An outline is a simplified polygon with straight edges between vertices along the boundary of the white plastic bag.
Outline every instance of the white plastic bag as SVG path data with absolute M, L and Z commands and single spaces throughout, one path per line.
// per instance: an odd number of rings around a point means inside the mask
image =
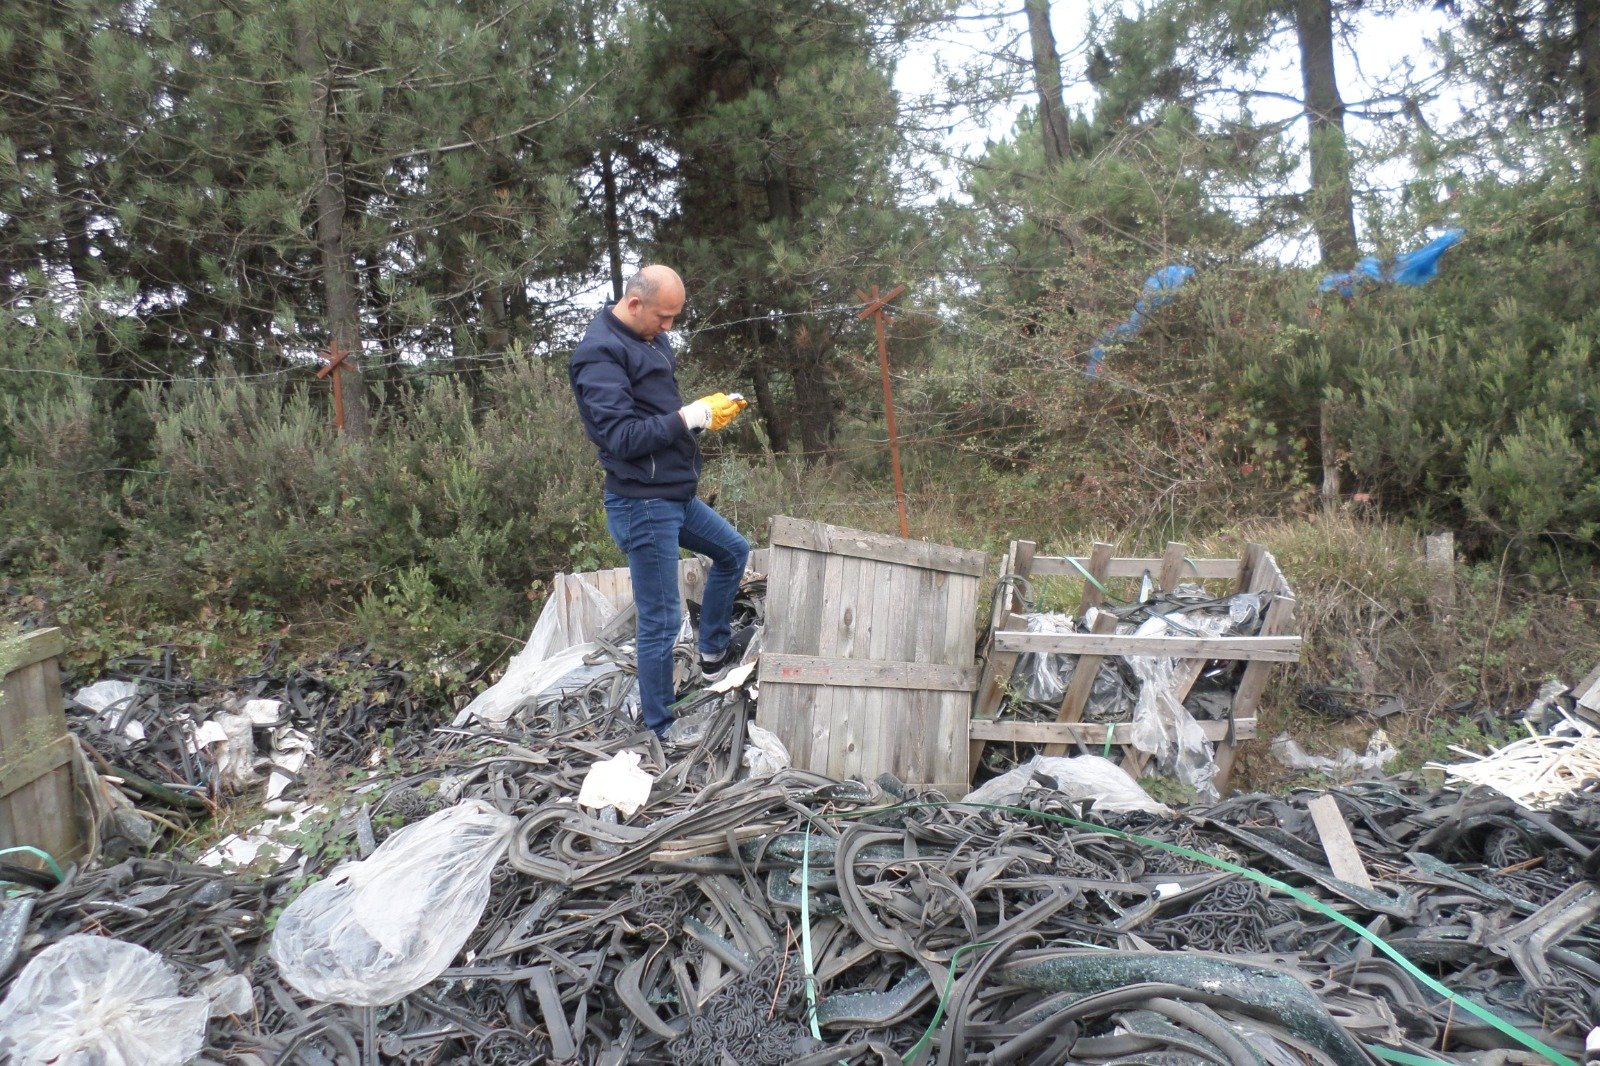
M 311 886 L 284 910 L 272 935 L 271 954 L 286 982 L 310 998 L 362 1006 L 390 1005 L 436 978 L 451 962 L 480 920 L 490 892 L 490 876 L 519 820 L 479 800 L 465 800 L 391 835 L 368 859 L 338 866 L 328 878 Z
M 1037 755 L 1028 761 L 986 782 L 966 796 L 966 802 L 1011 805 L 1017 803 L 1029 789 L 1047 787 L 1035 780 L 1035 774 L 1054 781 L 1056 792 L 1069 801 L 1093 800 L 1096 810 L 1115 813 L 1143 812 L 1164 815 L 1173 813 L 1168 807 L 1152 799 L 1136 781 L 1118 765 L 1100 756 L 1053 757 Z
M 742 760 L 752 778 L 771 776 L 791 766 L 791 757 L 777 735 L 752 722 L 747 725 L 747 741 Z
M 583 806 L 596 809 L 614 807 L 624 817 L 631 817 L 648 799 L 654 780 L 650 774 L 640 766 L 641 752 L 625 750 L 608 759 L 591 764 L 581 784 L 577 803 Z
M 617 614 L 615 607 L 594 585 L 580 575 L 558 574 L 525 646 L 510 661 L 502 678 L 476 697 L 456 716 L 454 724 L 460 726 L 475 720 L 491 724 L 505 723 L 517 706 L 530 697 L 538 695 L 561 677 L 584 666 L 583 657 L 594 649 L 591 642 Z
M 19 1066 L 71 1063 L 75 1066 L 181 1066 L 197 1057 L 204 1044 L 209 1011 L 207 998 L 178 996 L 178 972 L 157 954 L 135 944 L 97 936 L 72 934 L 38 954 L 18 976 L 0 1009 L 0 1061 Z

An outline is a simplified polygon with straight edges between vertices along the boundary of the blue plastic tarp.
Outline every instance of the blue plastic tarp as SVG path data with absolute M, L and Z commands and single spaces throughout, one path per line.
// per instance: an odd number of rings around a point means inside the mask
M 1386 267 L 1375 257 L 1365 257 L 1350 271 L 1325 275 L 1319 284 L 1319 291 L 1326 292 L 1332 291 L 1346 297 L 1353 297 L 1366 286 L 1387 283 L 1415 286 L 1421 285 L 1437 276 L 1440 261 L 1444 253 L 1464 237 L 1465 229 L 1453 228 L 1419 248 L 1397 256 Z
M 1145 280 L 1141 296 L 1136 302 L 1132 313 L 1128 319 L 1106 331 L 1090 350 L 1085 374 L 1090 377 L 1096 377 L 1105 355 L 1105 345 L 1120 342 L 1138 333 L 1149 313 L 1165 305 L 1175 298 L 1175 291 L 1183 286 L 1195 273 L 1194 268 L 1184 265 L 1173 264 L 1162 268 Z

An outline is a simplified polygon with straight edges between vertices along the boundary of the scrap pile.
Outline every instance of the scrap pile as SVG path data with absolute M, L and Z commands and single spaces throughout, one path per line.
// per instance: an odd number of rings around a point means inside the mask
M 1600 794 L 1593 786 L 1540 813 L 1486 790 L 1431 792 L 1404 778 L 1350 786 L 1333 794 L 1349 846 L 1337 863 L 1310 805 L 1319 793 L 1238 796 L 1188 813 L 1113 813 L 1063 799 L 1062 782 L 1035 771 L 1007 806 L 967 804 L 881 782 L 839 782 L 752 759 L 751 689 L 698 692 L 678 708 L 684 724 L 665 746 L 631 719 L 626 649 L 596 647 L 571 682 L 526 695 L 501 718 L 409 732 L 403 758 L 367 768 L 359 786 L 303 823 L 287 863 L 232 872 L 147 857 L 70 871 L 58 884 L 17 888 L 0 913 L 0 1058 L 43 1063 L 113 1038 L 144 1041 L 127 1061 L 268 1064 L 578 1063 L 771 1064 L 1003 1063 L 1366 1064 L 1407 1055 L 1461 1062 L 1580 1061 L 1600 1003 Z M 154 955 L 107 960 L 100 976 L 77 961 L 138 946 Z M 613 790 L 603 805 L 578 802 L 601 776 Z M 377 736 L 355 722 L 353 742 Z

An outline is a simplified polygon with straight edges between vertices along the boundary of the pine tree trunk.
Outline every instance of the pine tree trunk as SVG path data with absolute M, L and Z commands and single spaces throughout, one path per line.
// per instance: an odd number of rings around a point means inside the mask
M 1034 78 L 1040 101 L 1040 124 L 1047 166 L 1053 170 L 1070 157 L 1069 129 L 1064 103 L 1059 59 L 1051 26 L 1049 0 L 1025 0 L 1032 49 Z
M 757 411 L 767 431 L 769 447 L 775 453 L 787 453 L 789 445 L 786 429 L 772 394 L 770 379 L 763 356 L 762 324 L 758 320 L 759 309 L 753 302 L 748 304 L 746 313 L 753 354 L 750 371 L 754 389 Z
M 346 201 L 342 168 L 332 160 L 327 138 L 331 73 L 320 51 L 309 15 L 303 12 L 294 21 L 295 46 L 299 65 L 314 79 L 308 118 L 310 122 L 309 161 L 315 182 L 316 234 L 330 336 L 335 347 L 348 354 L 341 369 L 346 432 L 361 441 L 370 437 L 370 420 L 365 385 L 359 366 L 361 338 L 354 266 L 345 248 L 344 225 Z
M 1344 126 L 1344 106 L 1337 84 L 1334 61 L 1332 0 L 1296 0 L 1295 16 L 1308 121 L 1311 180 L 1309 203 L 1312 224 L 1318 238 L 1323 265 L 1334 268 L 1346 269 L 1355 261 L 1357 248 L 1349 157 Z
M 609 149 L 604 149 L 600 154 L 608 258 L 609 262 L 614 300 L 621 301 L 623 292 L 623 273 L 620 242 L 620 228 L 613 154 Z
M 1575 0 L 1575 26 L 1577 35 L 1578 69 L 1581 96 L 1580 103 L 1581 127 L 1586 143 L 1600 135 L 1600 0 Z M 1593 216 L 1600 219 L 1600 173 L 1594 173 L 1594 149 L 1588 144 L 1581 156 L 1586 173 L 1590 209 Z

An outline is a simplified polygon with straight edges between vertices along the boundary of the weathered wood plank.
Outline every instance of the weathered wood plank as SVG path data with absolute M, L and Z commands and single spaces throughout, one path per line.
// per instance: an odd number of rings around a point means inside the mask
M 1183 577 L 1188 551 L 1187 545 L 1182 542 L 1169 542 L 1166 546 L 1163 556 L 1158 578 L 1160 588 L 1165 591 L 1172 591 Z
M 972 737 L 986 741 L 1049 744 L 1069 744 L 1104 745 L 1109 730 L 1114 730 L 1113 740 L 1126 734 L 1130 727 L 1128 723 L 1092 723 L 1036 722 L 983 719 L 972 719 L 969 726 Z M 1229 723 L 1225 721 L 1204 720 L 1197 723 L 1208 740 L 1219 741 L 1227 736 Z M 1256 734 L 1255 719 L 1243 719 L 1234 722 L 1237 739 L 1252 739 Z
M 0 765 L 0 799 L 5 798 L 24 786 L 67 764 L 70 759 L 73 742 L 69 736 L 61 735 L 54 740 L 20 754 L 14 759 Z
M 35 630 L 22 635 L 14 656 L 8 659 L 10 671 L 14 673 L 43 660 L 60 657 L 66 651 L 66 642 L 64 632 L 59 628 L 53 627 L 48 629 Z
M 1088 575 L 1094 579 L 1085 578 L 1077 612 L 1079 618 L 1083 618 L 1091 607 L 1097 607 L 1104 602 L 1105 594 L 1096 582 L 1103 584 L 1109 576 L 1114 546 L 1105 542 L 1095 542 L 1092 546 L 1091 553 L 1084 565 Z M 1039 568 L 1034 572 L 1039 576 L 1047 576 L 1046 566 L 1059 560 L 1044 558 L 1036 559 Z M 1072 567 L 1067 573 L 1076 573 L 1076 567 Z
M 1574 687 L 1573 692 L 1576 702 L 1581 706 L 1593 711 L 1600 711 L 1600 663 Z
M 1001 651 L 1014 653 L 1045 652 L 1110 656 L 1135 656 L 1288 662 L 1298 661 L 1302 642 L 1299 636 L 1279 635 L 1217 638 L 1176 636 L 1167 637 L 1123 635 L 1033 633 L 1007 630 L 994 633 L 994 646 Z
M 1323 794 L 1312 799 L 1308 804 L 1308 810 L 1317 829 L 1325 855 L 1335 876 L 1349 883 L 1370 890 L 1374 887 L 1352 835 L 1333 795 Z
M 1241 570 L 1240 560 L 1195 559 L 1193 567 L 1183 563 L 1183 571 L 1185 575 L 1207 580 L 1237 580 Z M 1112 558 L 1108 556 L 1106 578 L 1138 578 L 1148 571 L 1154 575 L 1159 573 L 1165 560 L 1161 557 L 1145 558 Z M 1065 557 L 1039 556 L 1034 559 L 1033 574 L 1038 577 L 1081 576 L 1080 570 Z M 1069 557 L 1086 569 L 1091 569 L 1092 557 Z
M 1096 655 L 1084 655 L 1079 657 L 1074 665 L 1074 671 L 1065 691 L 1058 713 L 1058 722 L 1079 722 L 1105 657 Z M 1116 616 L 1108 612 L 1098 612 L 1091 630 L 1096 634 L 1111 634 L 1115 632 L 1117 621 Z M 1066 744 L 1053 744 L 1046 747 L 1044 754 L 1051 756 L 1066 755 Z
M 983 552 L 857 530 L 783 516 L 775 516 L 770 523 L 770 541 L 773 546 L 784 546 L 963 574 L 981 578 L 987 567 L 987 557 Z
M 1024 623 L 1018 613 L 1026 608 L 1014 588 L 1012 595 L 998 602 L 990 625 L 984 663 L 972 706 L 972 716 L 992 718 L 998 709 L 1017 660 L 1017 653 L 999 649 L 995 642 L 996 632 Z M 1030 577 L 1035 559 L 1034 542 L 1013 540 L 1002 563 L 1000 582 L 1013 575 L 1026 579 Z M 982 739 L 974 737 L 969 740 L 968 767 L 977 767 L 982 757 L 984 744 Z

